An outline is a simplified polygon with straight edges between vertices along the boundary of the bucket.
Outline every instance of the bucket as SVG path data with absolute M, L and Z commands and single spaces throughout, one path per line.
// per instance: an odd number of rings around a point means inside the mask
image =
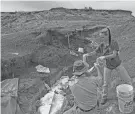
M 119 108 L 120 112 L 125 113 L 131 113 L 133 110 L 133 96 L 134 98 L 133 90 L 133 86 L 126 84 L 122 84 L 118 86 L 117 87 L 116 89 L 117 93 Z
M 84 49 L 82 48 L 78 48 L 78 52 L 83 53 L 84 53 Z

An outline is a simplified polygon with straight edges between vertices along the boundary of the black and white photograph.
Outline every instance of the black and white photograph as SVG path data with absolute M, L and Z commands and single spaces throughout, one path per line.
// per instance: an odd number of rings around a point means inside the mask
M 108 0 L 39 0 L 1 0 L 1 80 L 1 107 L 0 105 L 1 114 L 135 114 L 135 1 L 133 0 L 122 1 Z

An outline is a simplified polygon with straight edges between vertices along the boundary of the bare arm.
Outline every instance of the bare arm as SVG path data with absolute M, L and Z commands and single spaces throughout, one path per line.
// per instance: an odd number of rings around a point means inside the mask
M 101 54 L 103 53 L 103 49 L 104 45 L 102 42 L 93 52 L 86 54 L 83 55 L 83 61 L 86 62 L 86 57 L 88 56 L 92 56 L 98 54 L 102 55 Z
M 95 64 L 93 65 L 96 67 L 98 75 L 97 78 L 97 84 L 98 86 L 102 86 L 103 84 L 103 74 L 101 70 L 102 70 L 100 66 Z
M 97 53 L 94 51 L 90 53 L 88 53 L 83 55 L 83 61 L 86 62 L 86 58 L 89 56 L 95 55 Z
M 105 56 L 105 59 L 112 58 L 116 57 L 116 56 L 118 52 L 114 50 L 113 53 L 113 54 Z

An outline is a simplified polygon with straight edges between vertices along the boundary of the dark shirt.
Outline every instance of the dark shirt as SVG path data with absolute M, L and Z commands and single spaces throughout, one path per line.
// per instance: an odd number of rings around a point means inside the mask
M 102 54 L 101 57 L 103 55 L 104 56 L 108 55 L 113 54 L 113 51 L 117 51 L 117 53 L 116 57 L 112 58 L 110 58 L 106 59 L 106 66 L 107 68 L 112 70 L 119 66 L 121 63 L 121 61 L 118 53 L 119 49 L 119 46 L 117 42 L 118 41 L 112 40 L 110 45 L 108 46 L 104 46 L 104 44 L 100 44 L 98 48 L 96 49 L 96 53 L 101 54 Z

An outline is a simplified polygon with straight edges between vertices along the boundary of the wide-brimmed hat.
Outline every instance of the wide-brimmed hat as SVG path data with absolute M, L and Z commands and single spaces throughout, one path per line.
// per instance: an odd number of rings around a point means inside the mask
M 88 63 L 81 61 L 83 60 L 77 60 L 79 61 L 75 61 L 73 67 L 73 71 L 74 73 L 72 74 L 76 75 L 80 75 L 84 73 L 88 70 L 89 66 L 89 64 L 86 64 Z

